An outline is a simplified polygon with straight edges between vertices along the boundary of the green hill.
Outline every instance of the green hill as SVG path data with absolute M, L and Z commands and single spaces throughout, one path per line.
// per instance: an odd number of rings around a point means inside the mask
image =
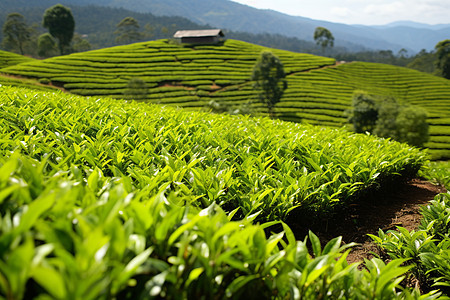
M 22 63 L 28 62 L 35 61 L 35 59 L 24 56 L 17 54 L 1 50 L 0 51 L 0 68 L 8 67 L 11 66 Z
M 147 100 L 153 103 L 169 104 L 197 110 L 206 108 L 211 101 L 234 108 L 247 105 L 257 114 L 265 114 L 266 110 L 257 100 L 255 92 L 249 79 L 253 66 L 263 47 L 234 40 L 228 40 L 221 46 L 209 45 L 184 46 L 175 44 L 168 40 L 160 40 L 98 50 L 17 65 L 0 70 L 4 73 L 36 78 L 45 78 L 73 93 L 83 95 L 102 95 L 117 98 L 123 98 L 129 81 L 134 78 L 140 78 L 147 83 Z M 350 107 L 353 92 L 358 89 L 381 95 L 395 96 L 399 101 L 421 106 L 428 111 L 431 137 L 427 146 L 435 159 L 450 158 L 450 81 L 409 69 L 380 64 L 357 62 L 353 63 L 337 64 L 334 59 L 271 49 L 283 62 L 288 78 L 289 87 L 282 100 L 276 107 L 279 118 L 330 126 L 342 126 L 347 122 L 343 112 Z
M 0 73 L 0 85 L 5 85 L 25 87 L 31 88 L 39 90 L 54 90 L 57 88 L 47 85 L 41 84 L 35 79 L 24 79 L 11 77 Z M 0 69 L 6 67 L 28 62 L 36 61 L 35 59 L 9 52 L 0 50 Z

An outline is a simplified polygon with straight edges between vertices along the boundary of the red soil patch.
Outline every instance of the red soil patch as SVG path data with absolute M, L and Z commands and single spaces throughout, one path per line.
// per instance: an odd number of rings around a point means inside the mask
M 342 235 L 344 243 L 354 242 L 362 244 L 354 247 L 347 259 L 349 263 L 360 261 L 366 258 L 370 259 L 373 255 L 369 252 L 378 250 L 367 234 L 376 234 L 380 228 L 384 231 L 396 229 L 396 226 L 401 226 L 410 231 L 418 228 L 421 219 L 420 208 L 434 198 L 439 193 L 445 192 L 444 188 L 423 180 L 415 179 L 403 185 L 398 186 L 388 194 L 380 195 L 377 201 L 365 201 L 360 205 L 356 205 L 351 208 L 348 214 L 348 218 L 338 226 L 334 226 L 333 231 L 334 236 Z M 340 234 L 335 233 L 340 232 Z
M 360 244 L 354 247 L 346 260 L 350 263 L 361 261 L 365 258 L 371 259 L 373 256 L 370 252 L 377 253 L 378 249 L 371 241 L 367 234 L 372 234 L 376 235 L 379 229 L 385 231 L 394 229 L 398 226 L 405 227 L 408 231 L 417 229 L 421 219 L 420 208 L 434 198 L 439 193 L 446 192 L 445 188 L 420 179 L 414 179 L 405 183 L 397 185 L 385 192 L 369 196 L 364 199 L 360 199 L 357 204 L 350 205 L 344 212 L 336 215 L 325 224 L 321 224 L 318 228 L 312 228 L 313 232 L 318 236 L 324 245 L 330 240 L 335 237 L 342 236 L 343 243 L 347 244 L 353 242 Z M 293 229 L 295 233 L 305 232 L 296 227 L 294 223 Z

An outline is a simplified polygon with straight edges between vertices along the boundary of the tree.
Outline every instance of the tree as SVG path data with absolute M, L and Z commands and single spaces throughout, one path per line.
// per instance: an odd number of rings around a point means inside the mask
M 334 37 L 331 32 L 327 29 L 323 27 L 317 27 L 315 30 L 314 35 L 314 39 L 317 45 L 320 45 L 322 48 L 322 52 L 325 53 L 325 49 L 330 46 L 330 48 L 334 46 Z
M 45 58 L 55 56 L 58 54 L 58 50 L 57 43 L 53 37 L 48 33 L 46 33 L 39 36 L 38 41 L 38 55 Z
M 286 76 L 283 65 L 279 59 L 279 58 L 269 51 L 263 51 L 254 66 L 251 80 L 255 81 L 254 88 L 259 91 L 258 95 L 261 102 L 267 106 L 270 117 L 274 118 L 274 107 L 280 100 L 287 86 Z
M 435 46 L 436 54 L 436 59 L 435 64 L 441 76 L 445 78 L 450 79 L 450 39 L 448 39 L 440 42 Z
M 349 118 L 349 122 L 353 124 L 353 130 L 358 133 L 372 132 L 375 127 L 378 117 L 378 109 L 376 101 L 374 97 L 363 91 L 355 91 L 353 95 L 352 102 L 352 112 Z
M 25 19 L 22 14 L 16 13 L 10 13 L 7 17 L 2 29 L 3 34 L 4 38 L 3 43 L 3 47 L 7 50 L 11 50 L 16 51 L 17 49 L 19 53 L 23 55 L 24 53 L 24 46 L 27 41 L 29 41 L 31 34 L 31 28 L 26 25 Z
M 428 52 L 424 49 L 422 49 L 419 53 L 414 56 L 413 59 L 407 66 L 409 68 L 415 69 L 422 72 L 426 72 L 432 74 L 436 72 L 436 67 L 434 63 L 436 60 L 436 53 L 432 52 Z
M 80 35 L 79 34 L 75 34 L 73 38 L 72 44 L 72 48 L 74 52 L 82 52 L 91 50 L 92 47 L 90 43 Z
M 143 38 L 143 34 L 139 31 L 140 27 L 138 21 L 135 19 L 131 17 L 127 17 L 117 24 L 117 30 L 113 33 L 118 36 L 116 38 L 116 43 L 121 44 L 127 44 L 141 40 Z
M 74 34 L 75 24 L 74 18 L 70 9 L 60 4 L 58 4 L 47 9 L 44 13 L 43 22 L 43 26 L 48 29 L 50 34 L 57 39 L 58 43 L 59 51 L 61 55 L 65 54 L 70 47 L 71 42 Z

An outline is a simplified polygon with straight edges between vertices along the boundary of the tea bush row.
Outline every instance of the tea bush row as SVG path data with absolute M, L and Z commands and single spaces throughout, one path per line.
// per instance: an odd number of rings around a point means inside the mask
M 424 162 L 424 153 L 397 143 L 334 130 L 245 117 L 221 116 L 111 100 L 71 96 L 61 93 L 47 93 L 0 86 L 0 279 L 0 296 L 11 299 L 53 298 L 58 299 L 101 299 L 180 298 L 219 299 L 228 298 L 287 299 L 336 298 L 359 299 L 436 299 L 440 294 L 436 291 L 422 295 L 417 291 L 400 285 L 410 267 L 402 260 L 394 260 L 387 265 L 377 258 L 366 262 L 361 272 L 357 263 L 349 264 L 345 260 L 353 244 L 342 245 L 341 238 L 335 238 L 323 247 L 313 232 L 299 242 L 289 227 L 281 221 L 266 222 L 275 216 L 271 212 L 287 211 L 293 208 L 287 201 L 307 200 L 297 205 L 315 205 L 323 209 L 344 194 L 350 194 L 402 173 L 413 173 Z M 326 196 L 328 203 L 316 202 Z
M 263 48 L 258 46 L 238 41 L 228 40 L 222 45 L 217 46 L 213 45 L 188 47 L 172 44 L 165 40 L 149 42 L 98 50 L 14 66 L 1 70 L 11 74 L 49 79 L 62 85 L 69 83 L 65 89 L 84 95 L 108 95 L 108 86 L 94 87 L 97 77 L 100 84 L 109 79 L 116 81 L 110 92 L 111 96 L 118 97 L 117 84 L 123 84 L 124 90 L 128 81 L 136 77 L 144 78 L 149 88 L 149 94 L 160 93 L 156 88 L 164 84 L 193 86 L 199 97 L 191 99 L 200 101 L 190 106 L 202 108 L 200 104 L 213 100 L 219 103 L 234 102 L 237 106 L 256 100 L 256 97 L 240 91 L 251 89 L 250 75 L 254 62 Z M 430 152 L 435 159 L 450 157 L 450 144 L 447 144 L 448 153 L 441 148 L 434 148 L 434 124 L 449 125 L 450 112 L 446 109 L 450 95 L 450 84 L 446 80 L 412 70 L 387 65 L 366 63 L 349 63 L 336 65 L 333 59 L 272 49 L 282 60 L 288 75 L 288 88 L 279 104 L 283 109 L 282 118 L 288 105 L 282 101 L 297 102 L 291 108 L 291 115 L 301 113 L 308 122 L 321 125 L 325 118 L 315 118 L 319 114 L 314 111 L 309 112 L 309 104 L 301 105 L 305 101 L 315 101 L 321 106 L 325 107 L 327 103 L 341 105 L 343 115 L 346 107 L 350 107 L 352 94 L 356 90 L 365 90 L 369 93 L 396 97 L 398 101 L 418 105 L 427 110 L 432 121 L 430 142 L 427 146 L 431 148 Z M 232 100 L 228 99 L 227 91 L 223 90 L 213 91 L 203 83 L 195 86 L 195 81 L 212 80 L 219 86 L 237 86 Z M 325 124 L 338 127 L 345 125 L 345 117 L 339 118 L 327 120 Z M 172 105 L 177 105 L 177 98 L 162 94 L 155 97 Z M 450 136 L 450 132 L 446 129 L 438 134 Z M 186 105 L 184 95 L 180 100 L 180 106 Z M 215 95 L 206 95 L 204 91 L 212 91 Z M 90 91 L 83 86 L 93 87 Z M 87 67 L 82 64 L 86 62 Z
M 169 184 L 168 194 L 183 195 L 189 199 L 197 199 L 191 204 L 206 207 L 215 201 L 230 211 L 239 207 L 239 214 L 244 216 L 261 211 L 261 217 L 269 219 L 284 219 L 293 210 L 299 208 L 310 210 L 312 214 L 326 214 L 338 206 L 346 205 L 357 194 L 400 176 L 413 176 L 426 159 L 426 154 L 408 146 L 368 136 L 351 134 L 340 129 L 330 129 L 259 119 L 202 113 L 191 113 L 173 109 L 105 99 L 89 100 L 60 94 L 46 95 L 33 91 L 23 91 L 2 87 L 1 135 L 12 139 L 13 143 L 7 143 L 1 154 L 6 156 L 9 151 L 20 151 L 34 158 L 46 156 L 49 164 L 56 166 L 61 170 L 69 170 L 74 163 L 86 174 L 97 167 L 107 176 L 129 176 L 137 186 L 145 185 L 155 173 L 164 174 L 162 182 L 157 183 L 158 188 L 165 184 Z M 182 97 L 188 107 L 195 100 L 195 96 Z

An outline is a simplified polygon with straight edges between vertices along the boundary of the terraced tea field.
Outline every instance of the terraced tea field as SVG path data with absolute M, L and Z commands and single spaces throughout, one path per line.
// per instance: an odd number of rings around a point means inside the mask
M 206 109 L 211 100 L 233 108 L 248 105 L 256 115 L 266 115 L 266 109 L 257 101 L 256 94 L 249 79 L 253 66 L 263 47 L 234 40 L 228 40 L 222 45 L 207 45 L 185 46 L 175 44 L 167 40 L 154 41 L 93 51 L 21 64 L 1 69 L 1 73 L 47 80 L 73 93 L 87 96 L 98 95 L 123 99 L 128 81 L 134 78 L 139 78 L 145 81 L 148 89 L 146 99 L 152 103 L 175 105 L 193 110 Z M 450 158 L 450 87 L 450 81 L 413 70 L 386 65 L 360 62 L 339 64 L 333 59 L 273 49 L 269 49 L 279 56 L 285 67 L 289 85 L 282 100 L 276 107 L 278 117 L 285 120 L 337 127 L 343 126 L 347 120 L 343 112 L 350 107 L 353 92 L 358 89 L 381 95 L 395 96 L 399 101 L 421 106 L 428 111 L 431 137 L 426 145 L 435 159 Z
M 35 61 L 35 59 L 34 59 L 20 55 L 13 53 L 5 51 L 0 50 L 0 68 L 2 68 L 15 65 L 21 63 Z
M 385 299 L 435 299 L 441 292 L 436 288 L 419 298 L 421 291 L 399 285 L 413 266 L 403 266 L 405 259 L 394 259 L 387 263 L 377 258 L 350 264 L 345 260 L 355 243 L 343 243 L 341 237 L 332 238 L 323 248 L 318 237 L 310 231 L 307 237 L 297 236 L 283 220 L 292 213 L 301 220 L 312 218 L 323 223 L 337 207 L 346 208 L 351 203 L 361 203 L 360 196 L 388 182 L 413 176 L 427 160 L 425 153 L 408 145 L 343 130 L 247 116 L 220 115 L 97 97 L 88 98 L 56 92 L 44 92 L 0 85 L 0 298 L 9 299 L 193 299 L 202 298 L 314 299 L 320 293 L 330 298 L 371 299 L 380 294 Z M 411 245 L 422 245 L 418 239 Z

